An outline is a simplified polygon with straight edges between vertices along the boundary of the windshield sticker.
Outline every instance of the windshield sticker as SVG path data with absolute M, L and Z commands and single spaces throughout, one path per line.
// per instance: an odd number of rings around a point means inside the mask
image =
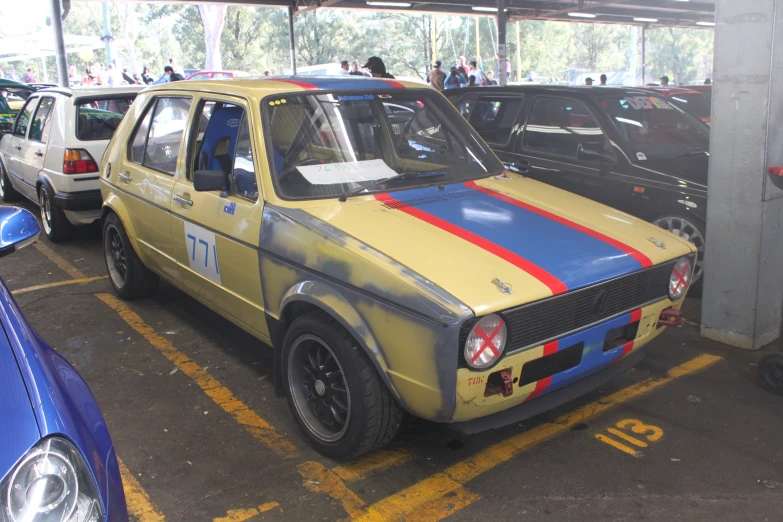
M 308 182 L 314 185 L 326 185 L 374 181 L 397 176 L 397 172 L 392 169 L 381 159 L 362 161 L 300 166 L 296 168 Z
M 624 98 L 632 108 L 637 110 L 650 109 L 657 109 L 672 110 L 673 108 L 665 98 L 660 98 L 656 96 L 632 96 Z
M 338 95 L 338 101 L 356 101 L 373 100 L 374 98 L 372 95 L 367 94 L 363 95 Z
M 646 161 L 647 159 L 646 155 L 645 154 L 641 152 L 637 152 L 636 155 L 637 159 L 640 161 Z

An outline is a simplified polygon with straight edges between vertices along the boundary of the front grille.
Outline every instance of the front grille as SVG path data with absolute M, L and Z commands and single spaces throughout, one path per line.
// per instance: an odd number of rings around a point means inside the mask
M 553 354 L 536 359 L 526 363 L 523 365 L 520 379 L 519 386 L 523 386 L 552 376 L 556 374 L 578 366 L 581 362 L 584 347 L 584 343 L 579 343 L 559 351 Z
M 671 274 L 676 260 L 622 276 L 606 282 L 500 312 L 506 323 L 509 338 L 504 352 L 508 353 L 541 344 L 639 307 L 645 304 L 668 297 L 668 287 Z M 461 332 L 461 347 L 475 322 L 472 321 L 465 324 Z M 600 313 L 596 312 L 596 304 L 605 292 L 604 305 Z

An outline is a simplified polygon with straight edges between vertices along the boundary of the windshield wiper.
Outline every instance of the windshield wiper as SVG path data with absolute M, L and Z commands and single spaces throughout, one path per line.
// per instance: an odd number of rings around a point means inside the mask
M 350 197 L 357 195 L 362 192 L 391 181 L 399 181 L 407 179 L 415 179 L 419 178 L 432 177 L 434 178 L 447 176 L 448 173 L 441 171 L 431 171 L 427 172 L 409 172 L 381 179 L 374 182 L 369 185 L 355 189 L 349 192 L 346 192 L 338 198 L 339 201 L 344 202 Z

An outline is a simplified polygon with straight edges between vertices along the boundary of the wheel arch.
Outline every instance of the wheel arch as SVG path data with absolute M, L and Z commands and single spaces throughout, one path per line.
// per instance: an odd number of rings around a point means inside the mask
M 129 216 L 129 212 L 122 199 L 113 194 L 109 194 L 104 200 L 102 209 L 101 220 L 100 218 L 102 228 L 105 220 L 109 214 L 116 214 L 124 228 L 134 250 L 139 258 L 144 262 L 143 256 L 140 252 L 136 239 L 136 231 L 132 221 Z

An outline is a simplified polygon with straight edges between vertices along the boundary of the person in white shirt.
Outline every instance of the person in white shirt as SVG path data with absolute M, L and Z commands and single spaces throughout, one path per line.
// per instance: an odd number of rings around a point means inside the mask
M 468 76 L 475 76 L 475 85 L 486 85 L 487 81 L 485 76 L 483 72 L 479 69 L 477 65 L 477 61 L 473 60 L 469 62 Z
M 122 82 L 122 78 L 118 71 L 115 68 L 114 64 L 110 63 L 107 68 L 106 79 L 106 83 L 110 86 L 119 86 Z
M 348 75 L 350 74 L 350 70 L 349 61 L 345 60 L 344 60 L 342 61 L 341 62 L 341 66 L 340 75 Z

